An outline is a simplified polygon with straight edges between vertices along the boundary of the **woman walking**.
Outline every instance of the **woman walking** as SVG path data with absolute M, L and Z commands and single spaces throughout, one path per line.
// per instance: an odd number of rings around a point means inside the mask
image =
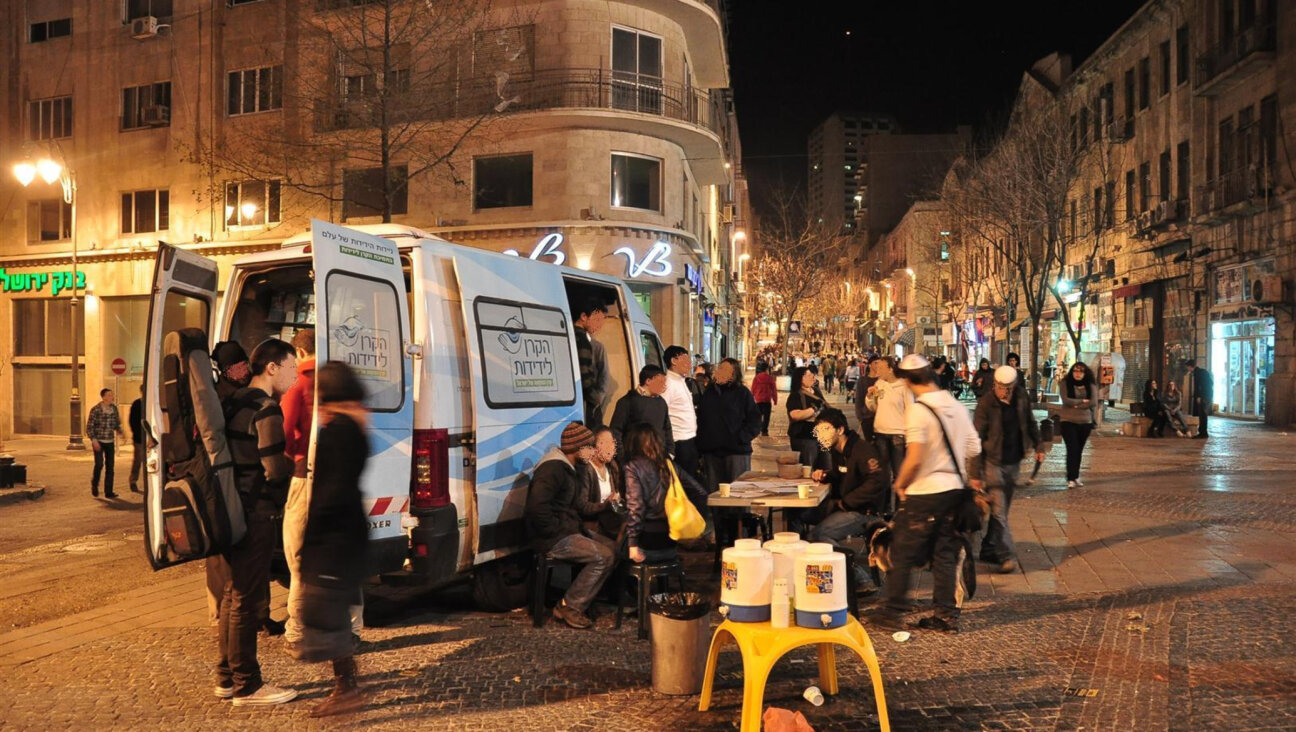
M 665 561 L 677 557 L 676 542 L 670 538 L 665 508 L 666 494 L 674 479 L 668 456 L 655 430 L 646 423 L 631 425 L 626 434 L 625 498 L 627 510 L 626 535 L 629 558 L 636 563 Z M 695 504 L 705 506 L 706 492 L 686 471 L 674 471 Z
M 1068 488 L 1084 487 L 1080 475 L 1081 456 L 1093 426 L 1096 395 L 1095 379 L 1089 367 L 1084 362 L 1077 362 L 1063 379 L 1059 390 L 1063 406 L 1060 412 L 1060 429 L 1066 448 L 1066 475 Z
M 362 504 L 360 479 L 370 448 L 365 432 L 368 422 L 364 388 L 353 370 L 342 362 L 330 361 L 316 372 L 319 430 L 316 438 L 314 480 L 300 553 L 302 639 L 288 646 L 289 654 L 303 662 L 332 661 L 334 684 L 333 692 L 310 713 L 319 717 L 356 712 L 365 702 L 357 684 L 350 607 L 361 603 L 361 584 L 367 570 L 368 521 Z
M 988 359 L 982 358 L 980 360 L 978 368 L 972 377 L 970 384 L 972 390 L 975 396 L 979 399 L 985 392 L 987 388 L 993 385 L 993 370 Z
M 800 454 L 800 464 L 813 466 L 819 452 L 819 446 L 813 435 L 813 426 L 816 418 L 826 405 L 816 390 L 817 375 L 809 367 L 803 366 L 794 369 L 792 373 L 791 390 L 786 403 L 789 419 L 788 434 L 791 450 L 796 451 Z

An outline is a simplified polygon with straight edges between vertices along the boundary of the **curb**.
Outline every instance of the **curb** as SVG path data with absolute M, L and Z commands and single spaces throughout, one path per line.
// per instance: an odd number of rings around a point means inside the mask
M 27 487 L 29 488 L 0 489 L 0 506 L 18 503 L 27 500 L 36 500 L 43 496 L 45 492 L 45 487 Z

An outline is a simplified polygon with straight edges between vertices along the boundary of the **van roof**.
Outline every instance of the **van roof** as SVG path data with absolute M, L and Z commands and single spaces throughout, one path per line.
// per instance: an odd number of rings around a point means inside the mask
M 364 233 L 388 239 L 397 240 L 397 244 L 408 244 L 412 241 L 399 241 L 404 239 L 413 240 L 420 240 L 447 241 L 439 237 L 417 228 L 401 224 L 387 223 L 374 224 L 349 225 L 345 227 Z M 280 248 L 300 247 L 309 243 L 313 232 L 309 228 L 284 240 Z

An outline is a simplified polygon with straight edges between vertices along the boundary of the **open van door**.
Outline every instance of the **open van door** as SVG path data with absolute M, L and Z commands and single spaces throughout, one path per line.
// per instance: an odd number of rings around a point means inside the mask
M 163 490 L 167 470 L 161 448 L 169 426 L 163 410 L 163 344 L 165 335 L 184 328 L 198 328 L 206 333 L 210 350 L 215 319 L 218 288 L 218 269 L 216 263 L 200 255 L 160 242 L 156 258 L 146 341 L 143 406 L 146 451 L 145 549 L 152 568 L 156 570 L 189 560 L 178 558 L 169 550 L 164 529 Z
M 313 219 L 311 245 L 315 276 L 317 365 L 339 360 L 353 368 L 366 388 L 366 405 L 371 412 L 369 429 L 370 453 L 361 482 L 375 558 L 389 553 L 383 543 L 407 553 L 408 540 L 403 531 L 400 517 L 409 510 L 414 414 L 413 355 L 418 352 L 411 335 L 408 301 L 399 250 L 393 241 Z M 318 420 L 312 430 L 309 454 L 309 474 L 314 477 Z
M 453 256 L 460 289 L 469 355 L 477 463 L 478 540 L 475 562 L 479 564 L 512 553 L 526 544 L 523 517 L 529 475 L 545 452 L 559 444 L 561 432 L 569 420 L 581 418 L 575 349 L 560 270 L 532 260 L 456 247 Z

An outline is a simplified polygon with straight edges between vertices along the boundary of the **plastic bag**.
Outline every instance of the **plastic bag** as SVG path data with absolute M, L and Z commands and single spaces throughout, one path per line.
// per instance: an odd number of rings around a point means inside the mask
M 673 620 L 692 620 L 700 618 L 708 614 L 711 609 L 710 601 L 704 596 L 698 593 L 687 592 L 653 594 L 649 598 L 649 610 L 651 614 L 660 615 Z
M 801 712 L 794 713 L 789 710 L 770 706 L 763 715 L 764 731 L 769 732 L 815 732 Z

